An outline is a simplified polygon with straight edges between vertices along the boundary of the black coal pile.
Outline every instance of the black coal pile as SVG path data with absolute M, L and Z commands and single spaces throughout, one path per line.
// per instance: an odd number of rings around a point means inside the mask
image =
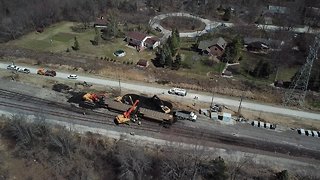
M 137 100 L 139 100 L 139 104 L 141 108 L 144 108 L 156 111 L 162 112 L 162 110 L 160 106 L 161 106 L 163 102 L 163 105 L 168 107 L 168 108 L 172 109 L 173 106 L 172 103 L 168 102 L 169 101 L 160 100 L 156 98 L 152 97 L 148 97 L 142 96 L 135 94 L 127 94 L 123 96 L 122 101 L 123 103 L 130 104 L 130 105 L 136 101 Z M 132 98 L 132 103 L 131 101 Z

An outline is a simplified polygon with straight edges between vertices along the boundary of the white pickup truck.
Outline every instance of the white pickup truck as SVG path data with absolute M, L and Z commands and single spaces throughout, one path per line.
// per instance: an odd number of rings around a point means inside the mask
M 187 91 L 185 89 L 175 88 L 171 88 L 168 92 L 169 94 L 173 94 L 181 96 L 186 96 L 187 95 Z

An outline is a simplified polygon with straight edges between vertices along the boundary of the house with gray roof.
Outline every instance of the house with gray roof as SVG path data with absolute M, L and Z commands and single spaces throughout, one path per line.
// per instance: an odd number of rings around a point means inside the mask
M 266 52 L 270 50 L 278 50 L 280 49 L 283 44 L 284 46 L 284 41 L 276 40 L 272 39 L 258 38 L 250 37 L 246 37 L 242 40 L 244 40 L 244 48 L 245 46 L 248 51 L 260 51 Z
M 211 40 L 204 40 L 199 42 L 198 48 L 202 53 L 203 54 L 211 55 L 212 56 L 216 56 L 218 57 L 222 56 L 227 45 L 227 42 L 221 37 Z

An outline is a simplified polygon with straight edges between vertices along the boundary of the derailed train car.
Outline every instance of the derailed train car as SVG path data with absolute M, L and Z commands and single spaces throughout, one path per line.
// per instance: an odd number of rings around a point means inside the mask
M 141 107 L 139 110 L 139 114 L 140 118 L 145 119 L 163 124 L 168 124 L 170 125 L 174 123 L 174 120 L 172 115 L 144 108 Z M 111 99 L 106 99 L 105 102 L 105 104 L 108 109 L 116 111 L 121 113 L 126 111 L 132 106 L 127 104 L 115 101 Z

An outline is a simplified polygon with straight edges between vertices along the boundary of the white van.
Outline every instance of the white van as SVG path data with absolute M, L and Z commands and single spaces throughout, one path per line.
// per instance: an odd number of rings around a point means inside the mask
M 171 94 L 175 94 L 181 96 L 186 96 L 187 95 L 187 91 L 184 89 L 177 88 L 173 88 L 169 90 L 168 93 Z

